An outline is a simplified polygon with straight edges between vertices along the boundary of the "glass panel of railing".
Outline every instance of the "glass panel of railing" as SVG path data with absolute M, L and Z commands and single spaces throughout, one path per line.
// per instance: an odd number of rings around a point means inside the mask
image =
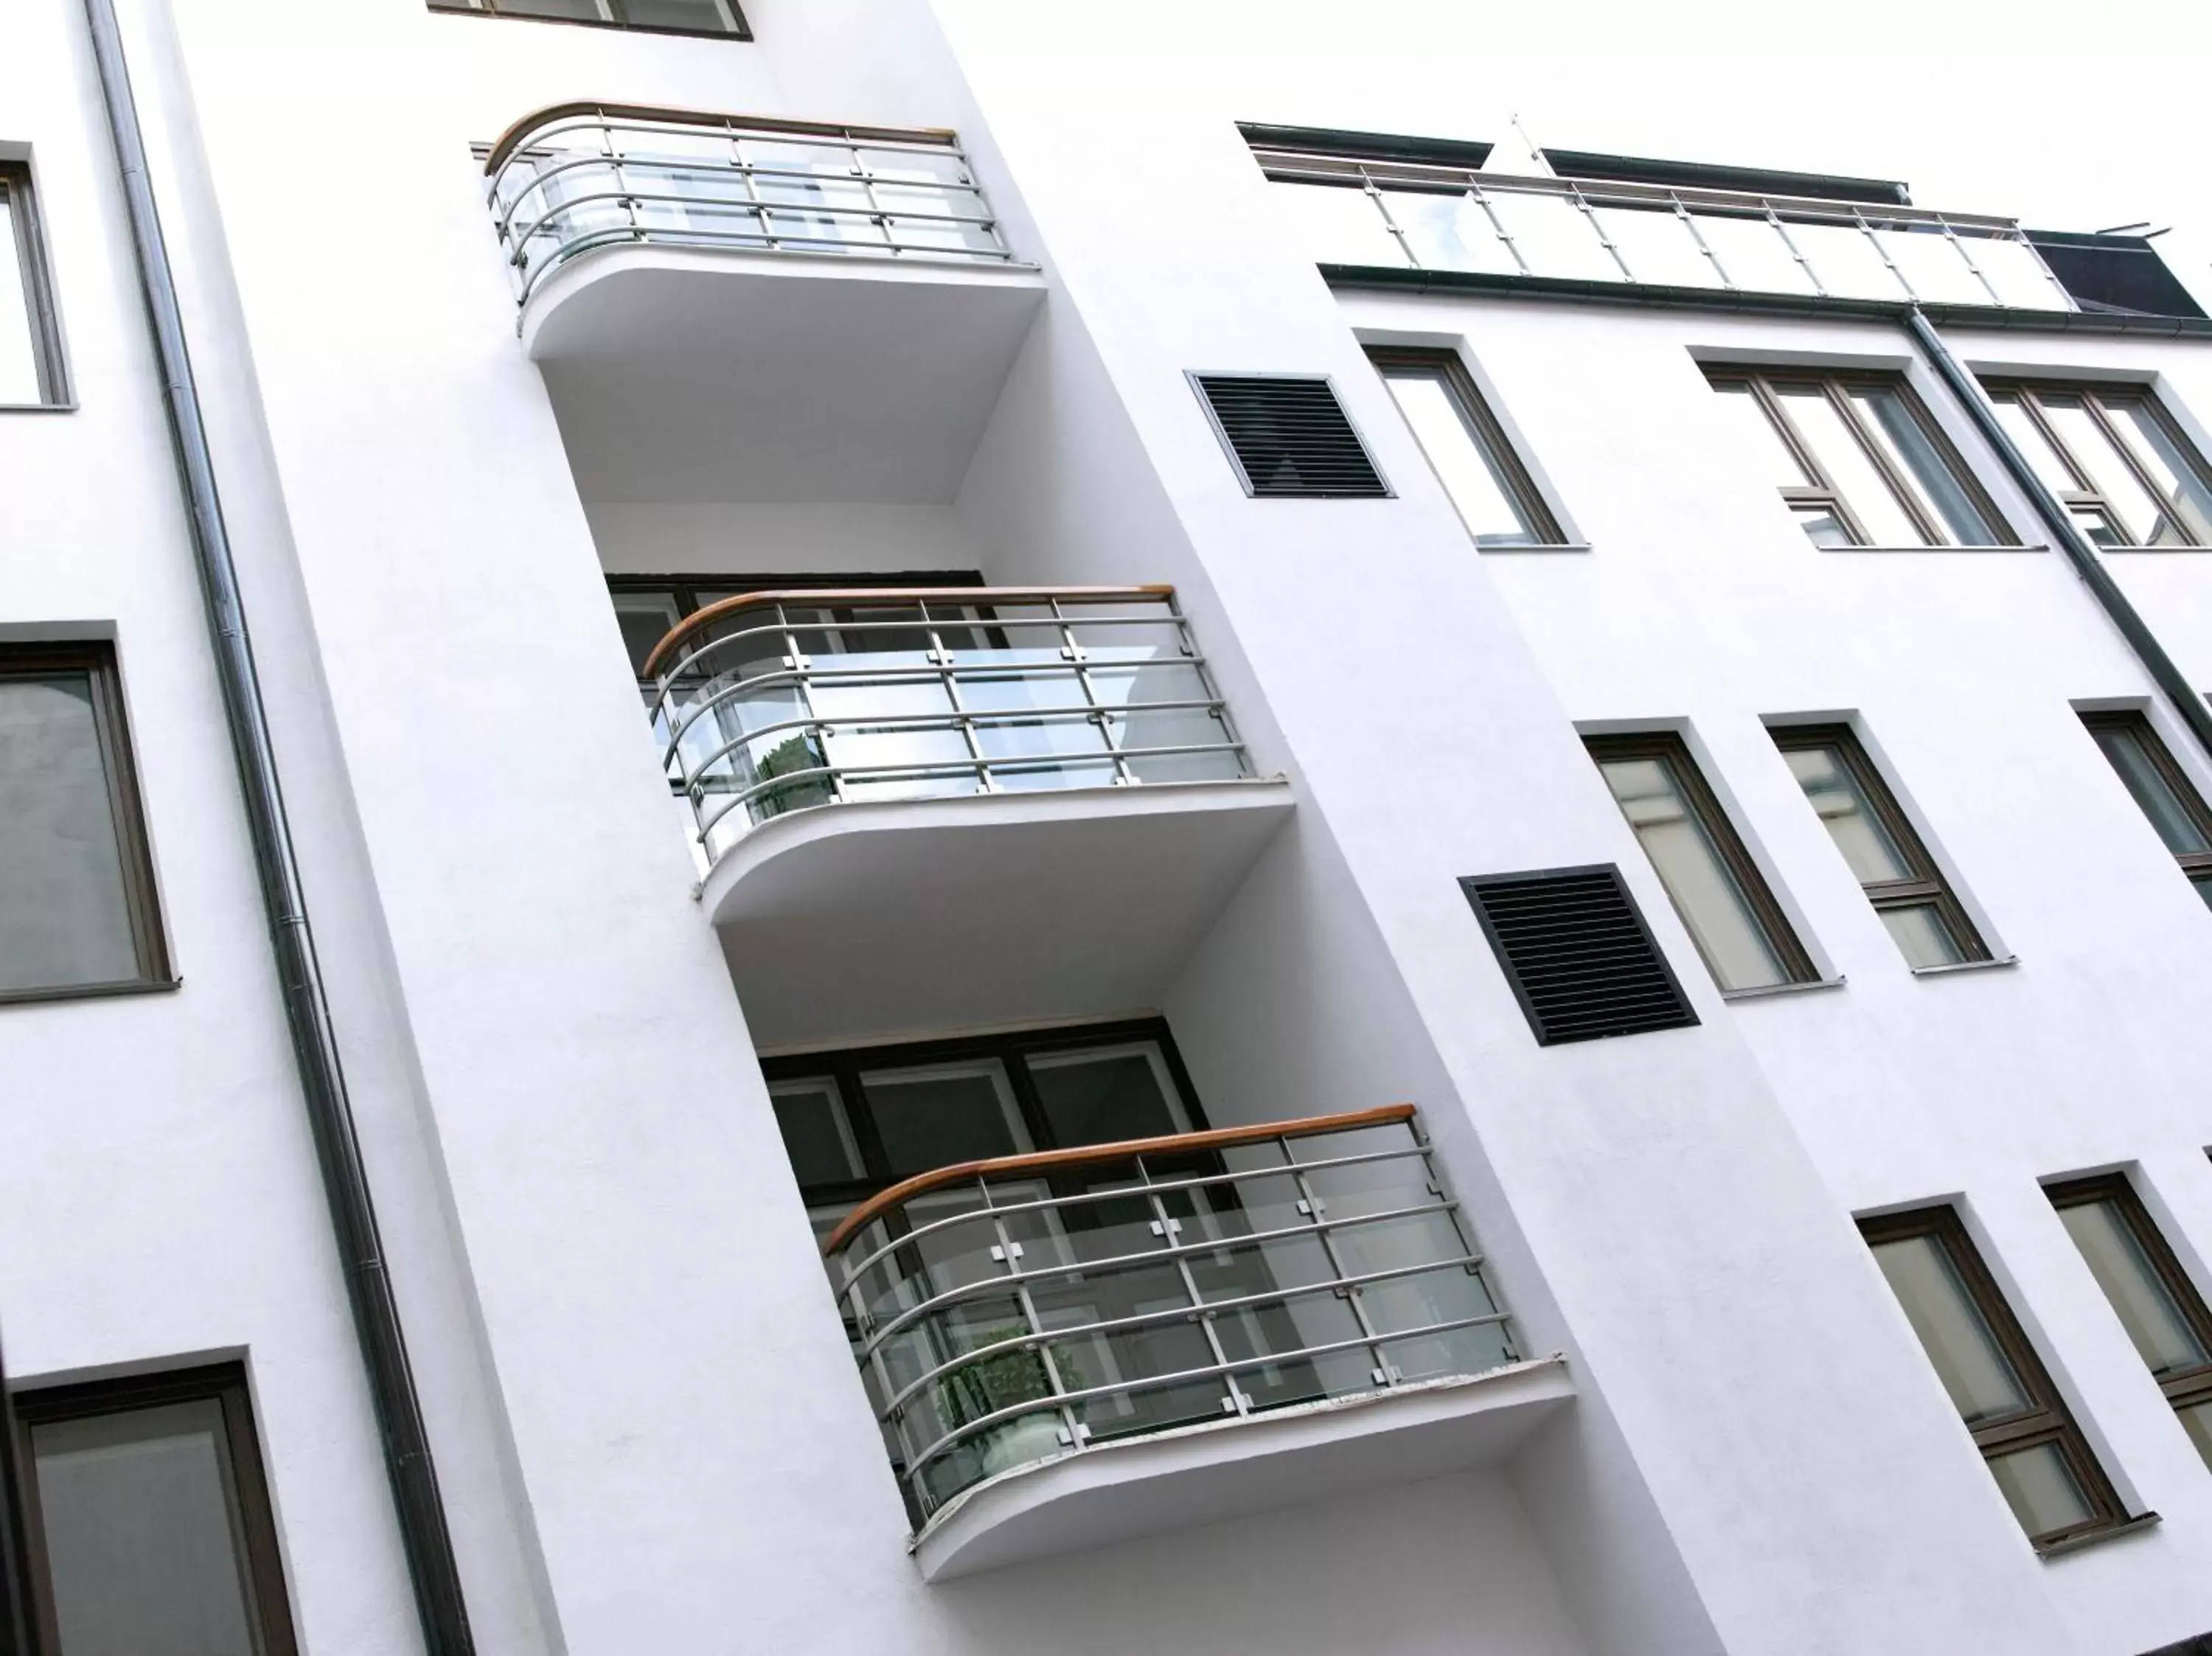
M 1508 275 L 1519 274 L 1519 268 L 1491 217 L 1470 191 L 1462 189 L 1444 194 L 1398 190 L 1383 191 L 1382 199 L 1394 222 L 1399 227 L 1414 259 L 1423 267 Z
M 1692 215 L 1692 222 L 1735 289 L 1802 295 L 1814 294 L 1814 284 L 1786 235 L 1759 209 L 1731 214 L 1702 207 Z
M 1702 248 L 1688 224 L 1670 204 L 1661 203 L 1620 203 L 1593 207 L 1598 226 L 1613 244 L 1637 282 L 1714 288 L 1725 285 L 1712 258 Z
M 853 151 L 845 146 L 746 136 L 736 141 L 739 155 L 751 170 L 749 182 L 755 197 L 766 207 L 767 230 L 781 246 L 799 251 L 884 252 L 888 243 L 865 180 L 860 176 Z
M 2012 236 L 1990 236 L 1976 239 L 1970 246 L 1975 264 L 1996 292 L 2000 304 L 2033 309 L 2072 310 L 2072 302 L 2055 282 L 2040 257 L 2025 240 Z
M 1620 265 L 1607 252 L 1587 214 L 1567 195 L 1485 186 L 1484 194 L 1531 276 L 1612 282 L 1626 280 Z
M 1832 297 L 1903 300 L 1910 296 L 1886 261 L 1883 250 L 1870 233 L 1852 219 L 1817 221 L 1793 220 L 1788 225 L 1789 237 L 1806 258 L 1826 294 Z
M 1990 294 L 1961 252 L 1960 243 L 1940 226 L 1921 222 L 1895 222 L 1879 226 L 1875 232 L 1878 241 L 1919 300 L 1934 303 L 1986 304 L 1991 302 Z
M 1273 195 L 1304 256 L 1314 263 L 1405 267 L 1408 263 L 1405 250 L 1389 230 L 1373 198 L 1360 188 L 1279 183 L 1273 186 Z
M 854 154 L 872 177 L 875 203 L 887 217 L 890 239 L 902 248 L 952 251 L 988 254 L 996 250 L 995 236 L 963 157 L 952 152 L 875 149 L 861 145 Z

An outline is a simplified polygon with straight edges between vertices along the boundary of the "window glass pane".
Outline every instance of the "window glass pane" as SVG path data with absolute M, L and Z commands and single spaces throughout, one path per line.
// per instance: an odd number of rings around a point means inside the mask
M 678 29 L 709 33 L 734 32 L 735 20 L 727 0 L 619 0 L 616 9 L 623 20 L 641 27 Z
M 2081 486 L 2014 393 L 1998 391 L 1990 396 L 2001 425 L 2047 487 L 2062 494 L 2078 490 Z
M 2088 474 L 2091 484 L 2114 511 L 2131 544 L 2148 544 L 2160 520 L 2158 507 L 2076 395 L 2045 393 L 2039 399 L 2049 422 L 2076 464 Z
M 2088 1521 L 2096 1514 L 2056 1446 L 2049 1443 L 1990 1459 L 1989 1465 L 2000 1489 L 2026 1532 L 2033 1538 L 2042 1538 Z
M 1966 958 L 1966 952 L 1936 904 L 1931 903 L 1879 909 L 1880 917 L 1911 968 L 1923 968 L 1959 963 Z
M 1854 388 L 1850 394 L 1893 466 L 1919 484 L 1923 508 L 1932 505 L 1935 516 L 1948 527 L 1952 539 L 1964 545 L 1989 545 L 1997 540 L 1994 531 L 1902 397 L 1893 387 Z
M 254 1656 L 262 1647 L 251 1628 L 245 1548 L 219 1403 L 205 1400 L 40 1424 L 31 1429 L 34 1477 L 64 1656 Z
M 577 21 L 605 21 L 605 15 L 597 0 L 490 0 L 488 9 L 505 15 Z
M 6 183 L 0 181 L 0 404 L 36 404 L 43 400 L 39 378 L 36 341 L 32 306 L 22 280 L 21 231 Z
M 87 672 L 0 678 L 0 991 L 126 981 L 140 975 L 118 838 L 94 711 L 93 679 Z
M 2160 543 L 2212 544 L 2212 492 L 2175 442 L 2138 398 L 2101 397 L 2111 417 L 2144 470 L 2158 482 L 2168 525 L 2160 537 Z
M 1850 547 L 1856 544 L 1848 526 L 1834 510 L 1824 506 L 1800 506 L 1793 508 L 1793 514 L 1813 543 L 1822 548 Z
M 1174 1134 L 1189 1131 L 1158 1046 L 1149 1041 L 1117 1046 L 1026 1057 L 1025 1062 L 1055 1143 L 1070 1146 Z
M 1759 403 L 1749 385 L 1721 381 L 1713 387 L 1729 419 L 1732 421 L 1747 451 L 1759 455 L 1765 473 L 1778 487 L 1803 487 L 1814 482 Z
M 866 1072 L 861 1078 L 875 1125 L 895 1179 L 957 1162 L 1018 1153 L 1031 1149 L 1003 1068 L 995 1059 L 975 1062 Z
M 2191 876 L 2193 887 L 2209 907 L 2212 907 L 2212 870 Z
M 2178 854 L 2212 852 L 2211 841 L 2145 746 L 2143 733 L 2126 725 L 2103 725 L 2093 731 L 2104 753 L 2168 849 Z
M 643 677 L 644 664 L 660 640 L 681 619 L 679 604 L 672 593 L 627 591 L 614 593 L 612 601 L 635 672 Z
M 2032 1403 L 1959 1274 L 1946 1247 L 1933 1234 L 1917 1234 L 1875 1243 L 1873 1252 L 1952 1399 L 1969 1425 L 2025 1412 Z
M 1726 864 L 1681 790 L 1671 764 L 1659 757 L 1600 761 L 1607 781 L 1717 981 L 1724 990 L 1769 986 L 1788 981 L 1790 975 Z
M 2177 1411 L 2185 1431 L 2209 1467 L 2212 1467 L 2212 1399 L 2184 1407 Z
M 1872 810 L 1856 780 L 1834 747 L 1822 747 L 1786 749 L 1784 758 L 1856 877 L 1863 883 L 1915 877 L 1917 874 Z
M 1392 371 L 1384 380 L 1479 547 L 1534 543 L 1539 538 L 1513 499 L 1499 461 L 1459 403 L 1442 373 Z
M 2212 1360 L 2117 1204 L 2107 1199 L 2066 1205 L 2059 1215 L 2145 1362 L 2159 1375 L 2194 1368 Z
M 778 1126 L 799 1183 L 803 1187 L 856 1180 L 864 1177 L 864 1168 L 836 1082 L 831 1077 L 773 1083 L 769 1089 Z
M 1870 537 L 1869 543 L 1879 547 L 1911 547 L 1925 543 L 1924 537 L 1907 515 L 1822 388 L 1790 386 L 1778 388 L 1777 396 L 1798 432 Z

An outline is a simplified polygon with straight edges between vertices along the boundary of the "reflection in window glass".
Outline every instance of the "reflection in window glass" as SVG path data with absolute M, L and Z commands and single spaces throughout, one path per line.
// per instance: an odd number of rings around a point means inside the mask
M 1789 749 L 1784 756 L 1823 823 L 1861 883 L 1909 878 L 1913 871 L 1834 747 L 1815 746 Z
M 1930 903 L 1880 908 L 1877 913 L 1911 968 L 1922 969 L 1960 963 L 1968 956 L 1937 905 Z
M 1142 1041 L 1125 1046 L 1029 1055 L 1025 1063 L 1054 1140 L 1060 1146 L 1091 1144 L 1188 1131 L 1158 1044 Z
M 866 1173 L 836 1081 L 830 1077 L 773 1083 L 769 1089 L 779 1130 L 800 1186 L 805 1187 L 861 1180 Z
M 2032 1403 L 1939 1238 L 1923 1234 L 1874 1244 L 1875 1256 L 1955 1406 L 1969 1425 L 2025 1411 Z
M 1504 458 L 1478 425 L 1442 372 L 1385 367 L 1384 380 L 1479 547 L 1535 544 L 1545 538 L 1516 500 Z
M 2056 1445 L 2045 1444 L 1990 1459 L 1988 1463 L 2001 1490 L 2025 1531 L 2033 1537 L 2071 1529 L 2093 1519 L 2094 1512 Z
M 2167 419 L 2149 392 L 2125 386 L 2063 385 L 2015 382 L 1991 385 L 1989 394 L 2008 430 L 2094 543 L 2105 546 L 2196 547 L 2212 545 L 2212 474 Z
M 21 240 L 24 227 L 11 199 L 8 179 L 0 176 L 0 404 L 37 404 L 44 400 L 39 374 L 37 333 L 32 300 L 23 284 Z
M 1826 476 L 1869 536 L 1868 543 L 1880 548 L 1923 545 L 1925 540 L 1822 387 L 1784 386 L 1777 388 L 1777 398 Z
M 2169 850 L 2178 854 L 2212 853 L 2212 834 L 2208 834 L 2201 815 L 2183 797 L 2168 767 L 2172 764 L 2145 722 L 2137 718 L 2097 721 L 2092 727 L 2093 734 L 2111 764 Z
M 1759 405 L 1749 384 L 1717 380 L 1713 387 L 1719 397 L 1719 405 L 1733 422 L 1747 448 L 1756 451 L 1764 460 L 1766 474 L 1778 487 L 1802 487 L 1814 482 L 1800 460 Z
M 2160 1277 L 2114 1201 L 2084 1202 L 2061 1208 L 2060 1216 L 2143 1360 L 2155 1375 L 2200 1366 L 2212 1360 L 2173 1295 Z
M 986 1159 L 1030 1149 L 1003 1066 L 995 1060 L 864 1073 L 861 1080 L 891 1174 L 901 1177 L 963 1161 Z
M 1866 428 L 1881 446 L 1893 470 L 1918 485 L 1923 513 L 1932 501 L 1935 515 L 1948 526 L 1954 539 L 1964 545 L 1986 545 L 1995 540 L 1987 523 L 1930 442 L 1928 434 L 1894 387 L 1854 387 L 1849 395 L 1867 416 Z
M 2178 445 L 2140 400 L 2106 399 L 2116 429 L 2141 468 L 2155 482 L 2168 528 L 2176 544 L 2212 545 L 2212 488 L 2200 477 Z

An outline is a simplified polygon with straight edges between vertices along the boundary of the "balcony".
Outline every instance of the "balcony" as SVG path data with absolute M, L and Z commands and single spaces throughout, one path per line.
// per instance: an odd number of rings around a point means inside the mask
M 1407 269 L 1754 295 L 1882 300 L 2068 312 L 2078 307 L 2016 220 L 1889 204 L 1617 181 L 1510 176 L 1468 167 L 1325 155 L 1255 145 L 1255 153 L 1316 262 L 1327 265 Z
M 1042 297 L 1042 281 L 1011 252 L 953 133 L 860 127 L 604 104 L 570 104 L 526 117 L 489 149 L 486 204 L 514 281 L 522 343 L 545 374 L 586 500 L 686 501 L 950 500 Z
M 1573 1394 L 1559 1361 L 1523 1362 L 1411 1105 L 1359 1113 L 1015 1156 L 942 1168 L 885 1189 L 837 1223 L 823 1247 L 861 1373 L 917 1526 L 913 1550 L 930 1580 L 1497 1461 Z
M 754 592 L 702 609 L 666 636 L 643 665 L 665 767 L 691 811 L 708 916 L 727 932 L 732 974 L 762 1045 L 1109 1011 L 1158 1004 L 1176 968 L 1289 814 L 1286 785 L 1255 779 L 1225 704 L 1171 588 L 1133 587 L 814 591 Z M 864 1006 L 878 1022 L 867 1031 L 825 1025 Z M 960 973 L 943 970 L 944 950 L 963 945 Z

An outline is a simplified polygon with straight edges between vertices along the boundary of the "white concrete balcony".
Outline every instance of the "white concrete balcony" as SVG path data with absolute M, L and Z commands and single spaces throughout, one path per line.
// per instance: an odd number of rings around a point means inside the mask
M 1409 1104 L 1365 1112 L 999 1158 L 941 1168 L 898 1184 L 853 1210 L 823 1247 L 862 1374 L 917 1526 L 913 1549 L 930 1580 L 1498 1461 L 1573 1394 L 1560 1360 L 1524 1361 Z
M 1255 779 L 1226 705 L 1170 587 L 769 591 L 708 606 L 671 633 L 645 664 L 665 760 L 692 814 L 708 915 L 725 930 L 732 969 L 758 1043 L 769 1046 L 890 1031 L 944 1028 L 1158 1004 L 1175 971 L 1290 813 L 1287 784 Z M 866 1030 L 831 1021 L 866 1015 Z
M 950 500 L 1042 295 L 1042 280 L 1010 250 L 952 132 L 860 127 L 604 104 L 573 104 L 526 117 L 489 149 L 487 203 L 514 276 L 522 343 L 545 374 L 586 500 L 678 501 Z

